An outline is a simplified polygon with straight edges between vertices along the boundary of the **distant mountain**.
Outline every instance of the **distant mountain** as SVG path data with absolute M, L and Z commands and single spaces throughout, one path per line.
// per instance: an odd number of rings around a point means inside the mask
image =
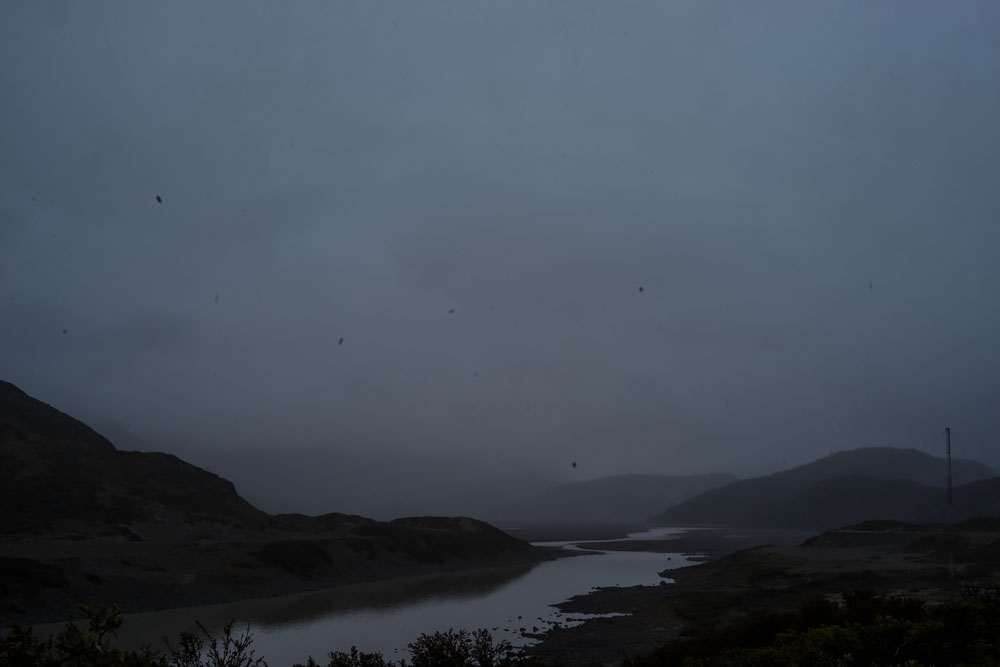
M 869 520 L 896 520 L 911 523 L 944 523 L 947 519 L 947 497 L 945 488 L 930 487 L 908 480 L 879 478 L 867 476 L 843 476 L 820 481 L 798 494 L 772 516 L 773 525 L 800 528 L 829 528 L 855 524 Z M 968 518 L 1000 514 L 1000 478 L 993 477 L 954 488 L 952 515 L 953 520 L 960 521 Z
M 705 491 L 730 483 L 737 478 L 728 474 L 712 474 L 685 476 L 674 476 L 643 474 L 628 474 L 560 485 L 497 509 L 492 515 L 499 520 L 512 521 L 592 523 L 643 523 L 663 507 L 678 503 Z
M 738 481 L 706 492 L 675 505 L 655 516 L 652 522 L 659 525 L 703 523 L 763 527 L 816 529 L 831 528 L 872 519 L 894 519 L 916 522 L 944 521 L 945 514 L 946 461 L 912 449 L 863 448 L 837 453 L 811 463 L 767 476 Z M 953 463 L 955 519 L 1000 512 L 1000 482 L 988 467 L 975 461 L 956 458 Z

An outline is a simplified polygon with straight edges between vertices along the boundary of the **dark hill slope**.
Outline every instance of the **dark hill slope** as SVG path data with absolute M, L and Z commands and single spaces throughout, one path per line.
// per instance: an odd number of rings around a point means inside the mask
M 93 452 L 111 452 L 115 449 L 111 442 L 81 422 L 28 395 L 11 383 L 0 381 L 0 442 L 8 448 L 19 442 L 27 445 L 36 444 L 43 445 L 47 451 L 64 451 L 68 448 Z
M 811 463 L 767 476 L 739 481 L 707 492 L 671 507 L 654 518 L 656 524 L 707 523 L 764 527 L 825 528 L 854 523 L 867 519 L 934 520 L 935 506 L 943 509 L 944 495 L 939 486 L 944 484 L 946 468 L 944 460 L 917 451 L 887 448 L 867 448 L 838 453 Z M 960 502 L 973 514 L 984 514 L 976 508 L 990 505 L 993 485 L 972 483 L 960 493 L 956 490 L 956 509 Z M 954 460 L 953 467 L 956 483 L 981 482 L 993 477 L 993 471 L 976 461 Z
M 151 520 L 167 521 L 209 519 L 225 523 L 252 525 L 267 517 L 239 496 L 231 482 L 169 454 L 119 451 L 108 441 L 81 422 L 29 396 L 10 383 L 0 381 L 0 533 L 92 526 Z
M 514 521 L 594 523 L 643 523 L 662 509 L 710 489 L 722 486 L 736 480 L 734 476 L 727 474 L 713 474 L 682 476 L 673 476 L 649 474 L 629 474 L 601 478 L 555 486 L 541 493 L 507 505 L 493 513 L 499 520 Z

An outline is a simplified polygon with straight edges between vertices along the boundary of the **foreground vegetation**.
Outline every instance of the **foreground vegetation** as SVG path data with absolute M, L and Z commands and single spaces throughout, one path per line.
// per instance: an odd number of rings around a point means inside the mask
M 252 635 L 248 629 L 240 633 L 235 632 L 233 621 L 226 625 L 219 636 L 215 636 L 196 620 L 197 630 L 182 633 L 176 645 L 170 645 L 166 653 L 146 648 L 135 650 L 120 650 L 114 641 L 122 624 L 122 615 L 117 608 L 93 608 L 82 604 L 77 610 L 87 622 L 86 627 L 69 624 L 55 636 L 45 639 L 39 638 L 30 627 L 14 626 L 0 637 L 0 664 L 4 667 L 269 667 L 264 659 L 256 656 L 252 646 Z M 486 629 L 471 632 L 463 630 L 423 634 L 409 646 L 411 661 L 402 660 L 397 663 L 385 659 L 379 652 L 361 653 L 354 647 L 348 652 L 331 652 L 324 666 L 309 657 L 305 663 L 293 667 L 449 667 L 528 667 L 539 664 L 527 657 L 505 640 L 496 641 Z
M 838 602 L 818 594 L 809 598 L 792 611 L 759 611 L 721 628 L 708 625 L 694 631 L 689 638 L 670 642 L 651 654 L 625 661 L 626 667 L 648 667 L 656 665 L 682 665 L 686 667 L 770 666 L 805 665 L 820 667 L 861 666 L 1000 665 L 1000 597 L 996 589 L 979 589 L 969 587 L 961 597 L 934 605 L 912 597 L 880 596 L 867 589 L 844 592 Z
M 840 601 L 816 594 L 791 611 L 759 611 L 721 627 L 707 625 L 692 630 L 689 637 L 669 642 L 651 654 L 625 659 L 625 667 L 672 665 L 694 667 L 807 665 L 821 667 L 862 666 L 1000 665 L 1000 597 L 996 588 L 970 588 L 960 597 L 935 605 L 912 597 L 880 596 L 867 589 L 843 592 Z M 59 634 L 43 640 L 26 627 L 16 625 L 0 637 L 0 664 L 9 667 L 267 667 L 265 660 L 254 655 L 250 630 L 236 633 L 231 622 L 215 637 L 196 621 L 197 630 L 183 633 L 177 644 L 160 653 L 149 648 L 125 651 L 115 647 L 114 640 L 123 620 L 118 609 L 81 607 L 80 612 L 87 622 L 85 627 L 69 624 Z M 451 630 L 422 635 L 409 645 L 410 659 L 394 662 L 375 652 L 330 652 L 324 664 L 311 658 L 294 667 L 528 667 L 541 664 L 504 640 L 496 641 L 486 629 L 473 632 Z

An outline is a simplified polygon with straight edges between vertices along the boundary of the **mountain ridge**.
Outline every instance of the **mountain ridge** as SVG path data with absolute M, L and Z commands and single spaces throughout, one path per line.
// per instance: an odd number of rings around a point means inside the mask
M 754 527 L 829 528 L 870 519 L 893 519 L 919 521 L 945 520 L 943 487 L 946 482 L 946 460 L 916 450 L 878 447 L 841 451 L 803 465 L 769 475 L 737 481 L 725 486 L 710 490 L 666 509 L 652 518 L 655 524 L 674 524 L 707 523 Z M 953 463 L 953 476 L 957 483 L 956 495 L 979 494 L 978 504 L 985 509 L 991 507 L 991 485 L 969 486 L 995 478 L 994 472 L 984 464 L 966 459 L 955 459 Z M 967 511 L 976 512 L 975 502 Z

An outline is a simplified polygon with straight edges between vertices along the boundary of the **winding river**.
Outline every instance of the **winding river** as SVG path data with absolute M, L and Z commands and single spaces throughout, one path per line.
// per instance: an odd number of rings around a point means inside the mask
M 586 617 L 581 614 L 563 614 L 551 605 L 599 587 L 656 584 L 663 580 L 657 572 L 690 563 L 679 554 L 626 551 L 610 551 L 600 554 L 565 558 L 534 564 L 438 576 L 419 577 L 356 585 L 298 595 L 131 615 L 126 617 L 120 642 L 126 648 L 147 644 L 161 649 L 165 637 L 174 637 L 197 619 L 212 632 L 234 617 L 239 628 L 251 627 L 256 655 L 263 656 L 272 667 L 302 663 L 311 655 L 323 664 L 330 650 L 349 650 L 352 645 L 363 651 L 379 651 L 392 659 L 406 656 L 406 646 L 422 633 L 451 628 L 488 628 L 497 636 L 520 646 L 530 641 L 520 633 L 542 631 L 554 623 L 572 624 Z M 681 531 L 667 527 L 630 534 L 619 541 L 660 539 Z M 536 543 L 574 549 L 577 541 Z

